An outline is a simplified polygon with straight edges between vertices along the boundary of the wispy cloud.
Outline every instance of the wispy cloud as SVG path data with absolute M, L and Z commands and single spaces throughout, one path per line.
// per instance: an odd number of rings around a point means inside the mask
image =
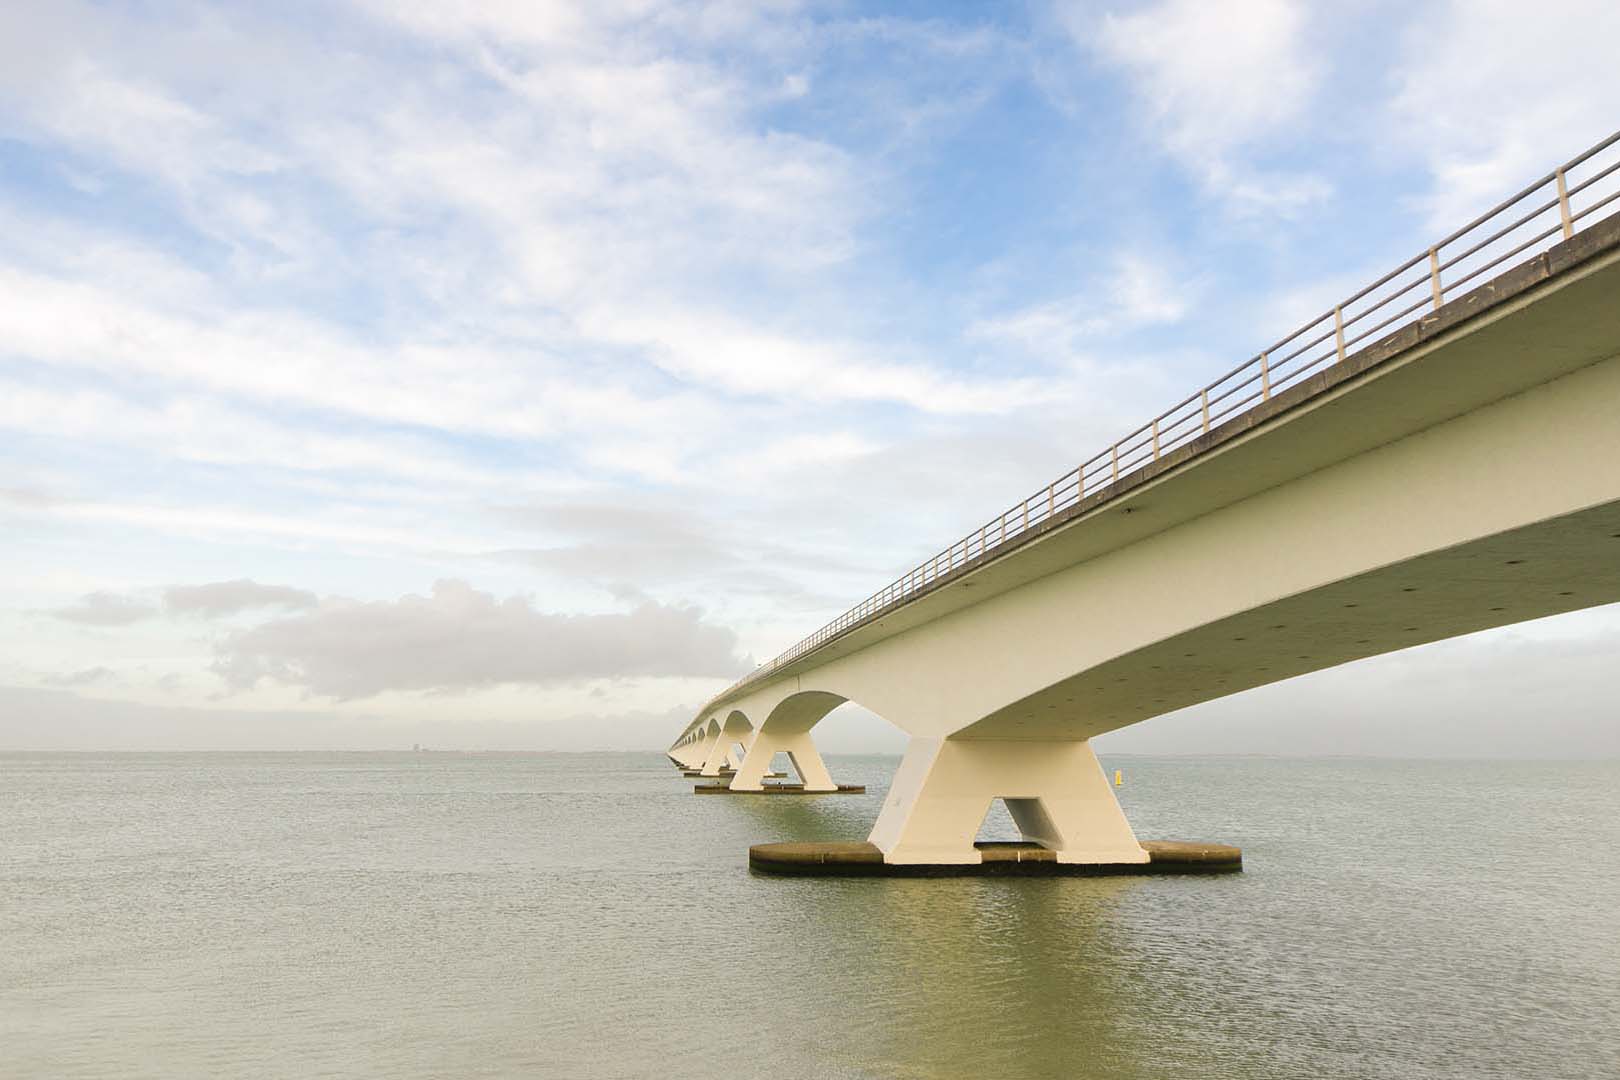
M 1551 166 L 1620 128 L 1620 74 L 1611 45 L 1620 33 L 1620 7 L 1602 0 L 1577 0 L 1559 5 L 1555 14 L 1536 12 L 1510 0 L 1459 0 L 1416 9 L 1416 17 L 1402 31 L 1389 130 L 1429 170 L 1431 187 L 1421 198 L 1433 232 L 1449 232 L 1513 191 L 1545 174 Z
M 972 339 L 1011 342 L 1054 361 L 1067 357 L 1086 341 L 1124 334 L 1141 328 L 1177 322 L 1184 317 L 1197 284 L 1160 261 L 1135 252 L 1121 252 L 1108 269 L 1074 294 L 971 323 L 965 330 Z
M 1332 189 L 1325 179 L 1307 172 L 1256 166 L 1251 156 L 1277 135 L 1286 133 L 1307 115 L 1328 57 L 1309 47 L 1305 33 L 1310 8 L 1293 0 L 1254 0 L 1237 9 L 1191 0 L 1165 0 L 1127 15 L 1107 14 L 1096 20 L 1076 6 L 1068 11 L 1068 24 L 1080 43 L 1095 50 L 1127 75 L 1136 97 L 1168 151 L 1194 172 L 1203 186 L 1241 212 L 1291 215 L 1327 197 Z

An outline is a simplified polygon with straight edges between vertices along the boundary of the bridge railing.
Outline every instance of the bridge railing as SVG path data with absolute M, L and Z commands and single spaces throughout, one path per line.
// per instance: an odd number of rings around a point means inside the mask
M 821 646 L 851 627 L 930 588 L 937 580 L 1049 521 L 1084 498 L 1104 490 L 1229 420 L 1263 404 L 1280 391 L 1345 359 L 1352 351 L 1407 326 L 1484 281 L 1490 271 L 1545 250 L 1607 214 L 1600 213 L 1620 200 L 1620 132 L 1616 132 L 1374 281 L 1203 387 L 879 590 L 734 685 L 722 697 Z

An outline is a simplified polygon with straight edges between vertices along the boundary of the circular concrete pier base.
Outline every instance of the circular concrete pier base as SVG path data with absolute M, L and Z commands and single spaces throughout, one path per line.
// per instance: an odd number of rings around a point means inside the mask
M 831 842 L 768 843 L 749 847 L 750 869 L 769 874 L 811 876 L 1076 876 L 1234 873 L 1242 870 L 1241 849 L 1229 845 L 1175 841 L 1142 841 L 1151 858 L 1148 863 L 1090 864 L 1058 863 L 1054 852 L 1034 844 L 1022 842 L 980 842 L 975 845 L 982 854 L 982 863 L 959 865 L 910 864 L 885 864 L 881 850 L 867 842 Z

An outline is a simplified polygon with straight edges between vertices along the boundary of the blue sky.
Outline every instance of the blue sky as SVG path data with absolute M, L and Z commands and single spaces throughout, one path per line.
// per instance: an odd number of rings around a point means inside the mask
M 0 745 L 326 745 L 653 746 L 668 740 L 686 709 L 955 536 L 1620 124 L 1619 13 L 1605 3 L 1085 4 L 374 3 L 9 5 L 0 15 L 0 628 Z M 1355 685 L 1410 700 L 1415 670 L 1436 686 L 1413 710 L 1523 709 L 1547 640 L 1576 642 L 1561 658 L 1601 657 L 1618 624 L 1600 611 L 1357 666 Z M 1398 731 L 1303 741 L 1287 720 L 1328 691 L 1332 672 L 1118 736 L 1123 749 L 1197 737 L 1243 750 L 1383 750 Z M 895 745 L 879 721 L 853 716 L 828 729 L 835 746 Z M 1450 684 L 1489 658 L 1494 684 L 1467 700 Z M 1573 721 L 1562 746 L 1579 753 L 1609 737 Z

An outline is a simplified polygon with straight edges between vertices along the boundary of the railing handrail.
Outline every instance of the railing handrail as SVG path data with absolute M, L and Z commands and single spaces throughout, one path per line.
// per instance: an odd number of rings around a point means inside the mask
M 1086 498 L 1107 489 L 1217 426 L 1267 402 L 1281 387 L 1295 384 L 1309 373 L 1345 359 L 1349 347 L 1388 327 L 1390 334 L 1419 317 L 1424 307 L 1439 310 L 1448 294 L 1511 257 L 1519 255 L 1557 234 L 1560 240 L 1573 237 L 1582 219 L 1620 198 L 1618 189 L 1576 213 L 1573 198 L 1620 170 L 1620 159 L 1571 186 L 1568 175 L 1620 141 L 1618 130 L 1255 355 L 1200 388 L 1047 485 L 916 566 L 711 699 L 717 702 L 807 654 L 863 620 L 931 590 L 932 583 L 977 559 L 981 559 Z M 1442 261 L 1441 252 L 1506 214 L 1549 184 L 1556 189 L 1552 198 Z M 1556 207 L 1558 222 L 1462 274 L 1465 262 L 1490 253 L 1493 247 Z M 1346 331 L 1397 299 L 1426 284 L 1429 295 L 1349 338 Z M 1424 273 L 1350 315 L 1347 310 L 1373 296 L 1374 292 L 1420 267 Z M 1331 339 L 1331 349 L 1307 361 L 1300 359 Z M 1322 332 L 1300 345 L 1300 340 L 1319 328 Z M 1016 517 L 1017 528 L 1009 532 L 1008 516 Z M 1455 271 L 1449 284 L 1443 278 L 1447 270 Z M 1244 393 L 1258 380 L 1259 390 Z M 1192 432 L 1177 430 L 1193 422 Z

